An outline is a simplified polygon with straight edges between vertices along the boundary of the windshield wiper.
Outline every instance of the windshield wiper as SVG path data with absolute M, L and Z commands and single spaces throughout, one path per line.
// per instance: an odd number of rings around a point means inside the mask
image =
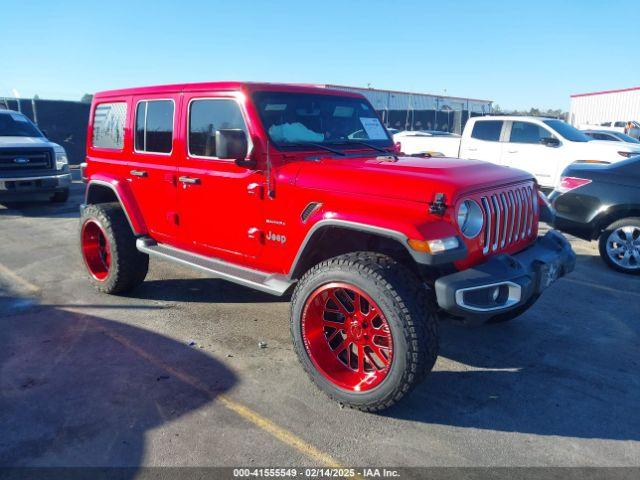
M 313 147 L 325 150 L 341 156 L 346 156 L 346 154 L 340 150 L 334 149 L 318 143 L 306 142 L 287 142 L 287 146 Z
M 357 140 L 343 140 L 345 141 L 335 142 L 331 142 L 332 144 L 347 145 L 351 144 L 358 145 L 362 145 L 369 148 L 377 151 L 386 155 L 393 155 L 392 153 L 385 149 L 369 144 L 369 143 Z

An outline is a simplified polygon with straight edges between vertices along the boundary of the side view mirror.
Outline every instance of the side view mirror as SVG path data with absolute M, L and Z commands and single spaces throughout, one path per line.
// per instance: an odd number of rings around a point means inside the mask
M 221 129 L 216 131 L 215 137 L 216 155 L 219 158 L 234 159 L 237 165 L 246 168 L 254 168 L 256 163 L 253 159 L 247 159 L 248 151 L 248 142 L 246 133 L 241 129 Z
M 552 137 L 541 138 L 540 143 L 548 147 L 557 147 L 560 145 L 560 141 L 556 138 Z

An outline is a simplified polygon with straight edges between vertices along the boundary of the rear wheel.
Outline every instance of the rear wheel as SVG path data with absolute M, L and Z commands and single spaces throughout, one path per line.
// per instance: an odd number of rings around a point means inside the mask
M 135 245 L 135 238 L 124 213 L 117 203 L 90 205 L 85 208 L 81 217 L 80 228 L 80 244 L 82 256 L 89 275 L 89 279 L 96 289 L 104 293 L 115 294 L 128 292 L 144 281 L 148 268 L 148 255 L 139 252 Z
M 640 274 L 640 218 L 634 217 L 629 217 L 615 222 L 605 229 L 599 239 L 599 247 L 600 255 L 608 266 L 615 270 L 626 273 L 635 274 Z
M 313 267 L 299 282 L 292 297 L 291 316 L 291 331 L 295 349 L 304 368 L 314 383 L 333 399 L 345 405 L 365 411 L 378 411 L 389 407 L 399 400 L 431 370 L 437 357 L 438 343 L 436 309 L 429 307 L 428 294 L 419 279 L 410 271 L 387 256 L 368 252 L 358 252 L 333 258 Z

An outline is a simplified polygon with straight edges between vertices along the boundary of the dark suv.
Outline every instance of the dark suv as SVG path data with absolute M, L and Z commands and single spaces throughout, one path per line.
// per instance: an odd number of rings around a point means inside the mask
M 62 146 L 49 141 L 41 131 L 23 114 L 12 110 L 0 110 L 0 202 L 9 202 L 31 200 L 48 199 L 54 202 L 64 202 L 68 199 L 71 180 L 66 152 Z
M 549 197 L 556 210 L 554 224 L 555 228 L 587 240 L 598 240 L 601 258 L 613 269 L 625 273 L 640 274 L 640 156 L 606 166 L 589 164 L 573 164 L 563 171 L 560 183 Z

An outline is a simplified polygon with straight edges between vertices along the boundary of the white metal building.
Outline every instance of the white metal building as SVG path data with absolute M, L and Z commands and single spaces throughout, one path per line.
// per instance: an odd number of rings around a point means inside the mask
M 624 89 L 604 91 L 571 95 L 571 101 L 569 115 L 569 122 L 574 126 L 579 127 L 587 125 L 600 125 L 606 122 L 618 122 L 622 124 L 631 121 L 636 121 L 640 120 L 640 87 L 633 87 Z
M 398 91 L 325 84 L 320 86 L 335 89 L 356 92 L 364 95 L 378 112 L 386 126 L 403 130 L 440 130 L 460 133 L 469 117 L 489 114 L 492 110 L 492 101 L 470 98 Z

